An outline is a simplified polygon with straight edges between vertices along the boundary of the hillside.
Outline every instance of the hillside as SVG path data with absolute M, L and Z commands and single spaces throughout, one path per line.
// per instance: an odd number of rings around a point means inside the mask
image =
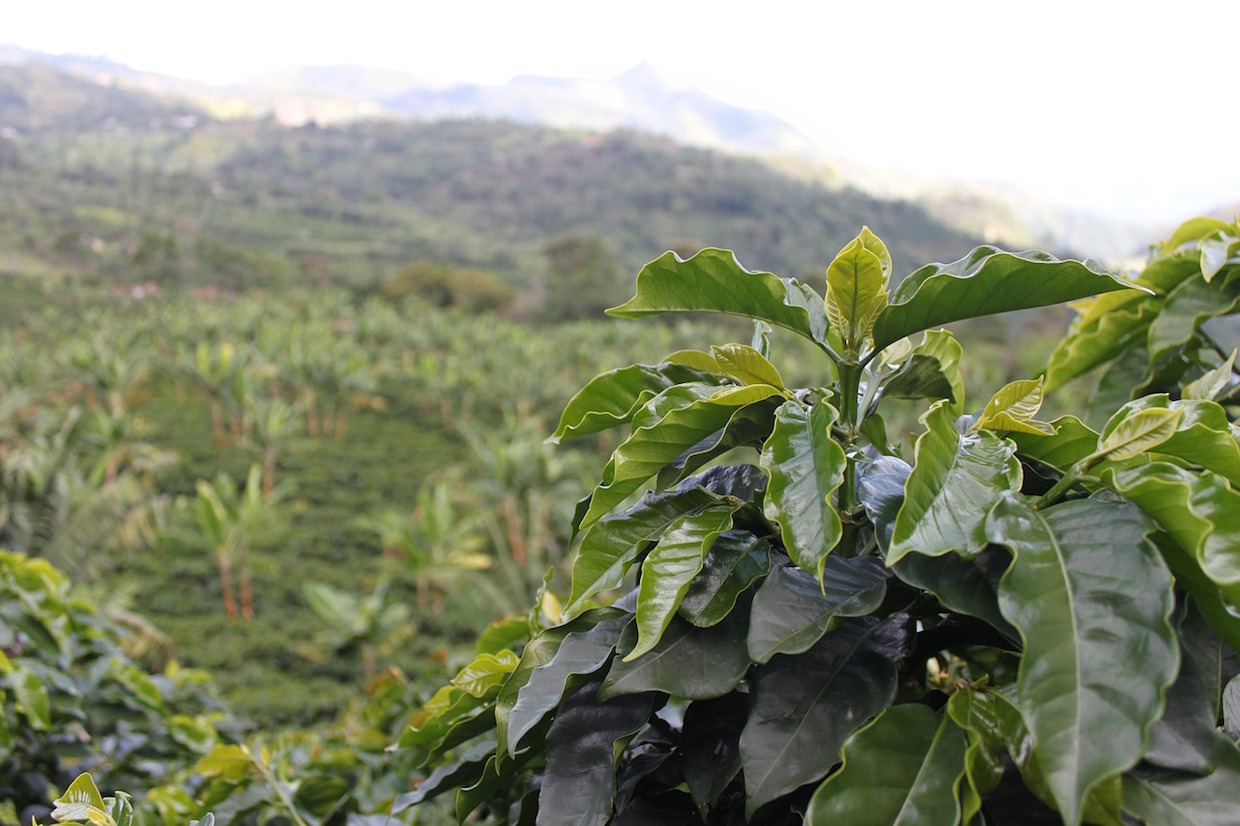
M 226 286 L 305 279 L 362 285 L 386 279 L 414 260 L 433 259 L 482 268 L 517 286 L 535 283 L 544 276 L 544 246 L 566 236 L 599 237 L 617 255 L 627 283 L 636 268 L 669 248 L 689 251 L 708 245 L 730 245 L 747 266 L 795 276 L 815 272 L 865 223 L 900 242 L 892 251 L 902 272 L 926 260 L 954 260 L 976 243 L 965 233 L 951 229 L 911 203 L 885 200 L 780 174 L 763 163 L 629 131 L 568 131 L 501 121 L 455 120 L 425 122 L 368 120 L 326 127 L 285 128 L 271 119 L 218 121 L 182 101 L 89 81 L 39 65 L 0 65 L 0 217 L 0 269 L 20 273 L 84 272 L 126 280 L 151 278 L 190 283 L 224 282 Z

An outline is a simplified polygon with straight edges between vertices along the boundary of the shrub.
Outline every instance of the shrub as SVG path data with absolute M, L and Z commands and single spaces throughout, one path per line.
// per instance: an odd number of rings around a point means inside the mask
M 825 300 L 797 281 L 743 269 L 726 250 L 704 250 L 685 261 L 670 252 L 641 270 L 636 296 L 610 313 L 629 318 L 672 312 L 714 312 L 753 318 L 754 338 L 609 371 L 591 381 L 568 403 L 554 438 L 563 440 L 628 424 L 628 433 L 576 514 L 579 545 L 564 611 L 545 593 L 531 617 L 494 625 L 479 638 L 476 658 L 425 705 L 398 743 L 428 774 L 395 810 L 453 791 L 460 820 L 483 808 L 502 821 L 545 824 L 662 823 L 1078 823 L 1224 824 L 1240 810 L 1240 721 L 1233 715 L 1240 671 L 1240 451 L 1234 426 L 1235 353 L 1209 321 L 1240 306 L 1240 225 L 1199 219 L 1181 227 L 1133 282 L 1111 275 L 1095 264 L 981 247 L 953 264 L 922 266 L 891 290 L 892 262 L 882 241 L 865 229 L 829 264 Z M 1041 378 L 1011 382 L 979 407 L 963 399 L 964 351 L 943 324 L 1070 301 L 1080 302 L 1075 327 L 1051 360 L 1049 380 L 1054 386 L 1095 369 L 1101 376 L 1085 417 L 1036 418 L 1047 386 Z M 788 388 L 774 363 L 772 327 L 806 338 L 822 353 L 820 384 Z M 913 450 L 903 450 L 885 430 L 883 412 L 910 402 L 924 405 Z

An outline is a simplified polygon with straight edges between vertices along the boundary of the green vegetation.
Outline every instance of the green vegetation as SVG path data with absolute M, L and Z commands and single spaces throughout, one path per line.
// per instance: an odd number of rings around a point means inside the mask
M 612 370 L 592 379 L 568 404 L 554 436 L 575 439 L 627 424 L 628 431 L 573 520 L 580 538 L 564 615 L 549 623 L 531 620 L 518 637 L 480 637 L 477 657 L 428 703 L 398 744 L 433 773 L 393 806 L 397 812 L 452 791 L 461 823 L 479 809 L 543 825 L 623 822 L 1221 824 L 1235 817 L 1240 766 L 1234 698 L 1240 672 L 1233 515 L 1239 513 L 1240 447 L 1231 419 L 1238 396 L 1234 357 L 1209 322 L 1240 307 L 1230 296 L 1240 281 L 1240 223 L 1199 220 L 1183 225 L 1132 283 L 1085 263 L 980 248 L 952 265 L 927 265 L 891 289 L 892 260 L 884 243 L 864 229 L 827 268 L 825 302 L 799 282 L 741 268 L 730 253 L 708 249 L 686 260 L 669 253 L 641 270 L 636 296 L 610 312 L 628 318 L 675 312 L 715 312 L 753 318 L 753 339 Z M 966 404 L 963 348 L 939 324 L 1082 299 L 1075 327 L 1050 360 L 1051 381 L 1102 371 L 1091 411 L 1123 392 L 1097 432 L 1073 414 L 1042 422 L 1043 378 L 1011 381 L 979 407 Z M 773 326 L 793 332 L 818 348 L 822 384 L 790 387 L 774 362 Z M 911 453 L 889 440 L 885 412 L 900 399 L 922 402 L 921 432 Z

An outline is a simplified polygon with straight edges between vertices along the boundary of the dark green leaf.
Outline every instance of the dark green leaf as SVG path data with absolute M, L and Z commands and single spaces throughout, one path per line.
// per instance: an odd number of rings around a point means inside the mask
M 858 498 L 874 528 L 876 540 L 881 551 L 887 552 L 899 510 L 904 500 L 904 488 L 912 467 L 897 457 L 883 456 L 870 463 L 858 463 Z
M 489 759 L 493 759 L 494 751 L 494 744 L 482 744 L 469 750 L 458 759 L 440 764 L 429 776 L 416 782 L 413 791 L 401 795 L 395 798 L 390 810 L 390 814 L 397 814 L 425 800 L 431 799 L 446 791 L 452 790 L 473 783 L 480 776 Z
M 914 465 L 905 486 L 905 498 L 896 519 L 887 556 L 888 566 L 910 553 L 940 555 L 953 551 L 964 554 L 978 554 L 986 545 L 984 525 L 986 515 L 1006 490 L 1019 490 L 1021 482 L 1021 467 L 1015 456 L 1015 445 L 988 432 L 966 435 L 958 432 L 946 403 L 938 402 L 921 418 L 926 430 L 916 442 Z
M 1143 758 L 1146 763 L 1166 769 L 1189 772 L 1201 775 L 1208 774 L 1215 766 L 1219 742 L 1213 698 L 1209 697 L 1200 671 L 1193 657 L 1185 652 L 1181 657 L 1179 671 L 1175 681 L 1167 691 L 1165 712 L 1150 730 L 1149 743 Z
M 915 703 L 890 707 L 870 725 L 850 736 L 843 746 L 843 767 L 819 786 L 806 813 L 806 824 L 826 826 L 841 823 L 859 826 L 920 826 L 924 824 L 955 824 L 961 815 L 955 788 L 965 769 L 966 740 L 964 733 L 947 714 L 938 714 L 927 706 Z
M 824 401 L 809 408 L 797 401 L 788 401 L 779 408 L 774 429 L 763 448 L 761 464 L 770 476 L 764 507 L 766 518 L 779 524 L 785 549 L 797 565 L 818 574 L 824 561 L 841 537 L 842 523 L 831 501 L 843 479 L 846 462 L 843 448 L 831 437 L 831 427 L 838 417 L 837 411 Z
M 821 779 L 839 760 L 840 747 L 850 734 L 891 703 L 896 693 L 897 667 L 911 649 L 913 624 L 907 615 L 896 615 L 883 622 L 868 617 L 846 620 L 805 653 L 797 656 L 780 655 L 756 670 L 753 682 L 753 706 L 739 742 L 747 796 L 747 817 L 751 817 L 762 806 L 806 784 Z
M 962 822 L 969 823 L 976 815 L 983 799 L 998 786 L 1005 771 L 1005 759 L 1010 752 L 1019 756 L 1024 752 L 1024 743 L 1027 733 L 1018 711 L 1005 697 L 992 691 L 973 689 L 963 689 L 954 693 L 947 704 L 947 713 L 966 733 L 968 741 L 965 757 L 965 782 L 960 790 L 963 804 Z
M 739 596 L 757 579 L 766 575 L 770 569 L 770 540 L 745 531 L 733 530 L 724 533 L 714 543 L 704 560 L 702 570 L 691 583 L 679 608 L 680 615 L 695 625 L 705 628 L 718 623 L 731 612 Z
M 876 556 L 848 557 L 832 556 L 827 559 L 821 583 L 802 569 L 776 563 L 758 590 L 751 608 L 748 641 L 749 656 L 755 661 L 765 663 L 777 654 L 799 654 L 814 645 L 841 617 L 860 616 L 874 611 L 881 603 L 886 593 L 886 581 L 890 575 Z
M 900 580 L 915 587 L 931 592 L 949 609 L 982 619 L 1005 636 L 1013 640 L 1018 638 L 1017 633 L 1000 611 L 996 592 L 974 560 L 962 558 L 954 553 L 932 558 L 921 554 L 911 554 L 897 562 L 893 569 Z
M 615 786 L 615 765 L 616 743 L 632 735 L 645 724 L 655 709 L 657 694 L 624 695 L 602 703 L 596 695 L 599 683 L 592 683 L 566 699 L 559 709 L 546 737 L 547 762 L 539 797 L 538 823 L 542 826 L 587 826 L 606 823 L 612 814 Z
M 669 387 L 686 382 L 714 383 L 719 379 L 705 372 L 680 365 L 663 363 L 656 365 L 637 364 L 603 373 L 591 380 L 570 399 L 551 438 L 554 442 L 604 430 L 629 421 L 636 412 L 650 400 Z
M 700 512 L 720 503 L 722 496 L 748 501 L 760 496 L 766 479 L 756 467 L 742 465 L 713 468 L 687 480 L 675 491 L 659 493 L 649 492 L 625 512 L 603 518 L 584 535 L 572 571 L 572 595 L 565 611 L 570 616 L 579 612 L 587 599 L 602 591 L 619 587 L 633 561 L 660 538 L 672 523 L 683 515 Z
M 781 394 L 776 388 L 764 385 L 731 386 L 677 385 L 652 400 L 633 417 L 631 434 L 614 452 L 603 473 L 603 480 L 594 491 L 589 509 L 582 521 L 581 529 L 587 529 L 636 491 L 667 464 L 706 437 L 725 427 L 738 412 L 748 406 Z
M 622 629 L 632 619 L 627 613 L 612 609 L 605 614 L 601 611 L 582 616 L 569 623 L 570 629 L 560 634 L 552 634 L 560 629 L 550 629 L 530 643 L 512 680 L 524 679 L 517 689 L 503 728 L 499 730 L 508 754 L 518 754 L 523 737 L 532 730 L 557 706 L 570 687 L 570 677 L 592 674 L 604 665 L 613 654 Z M 532 656 L 529 649 L 545 636 L 549 640 L 561 636 L 553 654 L 543 662 L 537 662 L 546 656 L 546 649 L 539 648 Z M 504 705 L 511 694 L 506 684 L 498 702 Z M 527 669 L 526 656 L 531 656 L 531 664 L 538 663 Z
M 1215 771 L 1205 776 L 1141 766 L 1123 777 L 1124 810 L 1153 826 L 1234 826 L 1240 807 L 1240 754 L 1232 749 L 1223 751 L 1223 761 Z
M 913 353 L 899 370 L 883 383 L 882 394 L 883 398 L 924 399 L 945 399 L 958 403 L 962 400 L 956 398 L 957 391 L 939 360 L 930 356 Z
M 826 317 L 822 299 L 808 286 L 767 273 L 748 271 L 739 264 L 731 250 L 704 249 L 686 261 L 670 251 L 644 267 L 638 275 L 636 296 L 623 305 L 608 311 L 610 315 L 631 318 L 670 312 L 697 311 L 716 312 L 763 320 L 773 325 L 794 331 L 816 342 L 826 341 Z
M 1175 679 L 1178 645 L 1169 620 L 1173 605 L 1170 574 L 1145 536 L 1149 526 L 1141 512 L 1130 505 L 1100 500 L 1073 500 L 1043 511 L 1034 511 L 1019 494 L 1008 493 L 995 508 L 987 524 L 988 538 L 1013 550 L 1016 559 L 999 585 L 1001 611 L 1021 633 L 1024 649 L 1017 680 L 1017 703 L 1036 744 L 1034 753 L 1061 814 L 1069 824 L 1081 823 L 1087 797 L 1098 784 L 1135 764 L 1145 749 L 1145 733 L 1163 710 L 1163 690 Z
M 732 519 L 741 502 L 704 509 L 701 513 L 683 516 L 672 523 L 642 564 L 636 612 L 637 646 L 624 657 L 630 661 L 653 649 L 674 616 L 693 579 L 701 570 L 705 556 L 718 537 L 732 527 Z
M 655 647 L 635 660 L 615 659 L 599 692 L 600 698 L 650 691 L 657 691 L 683 699 L 698 700 L 722 696 L 734 689 L 749 668 L 750 660 L 745 642 L 747 619 L 743 611 L 736 611 L 711 628 L 698 628 L 677 617 L 672 622 Z M 619 649 L 623 654 L 636 643 L 636 635 L 629 627 L 622 637 Z
M 880 350 L 903 337 L 954 321 L 1016 310 L 1045 306 L 1130 287 L 1107 272 L 1095 262 L 1061 261 L 1045 253 L 1006 253 L 991 247 L 979 247 L 965 257 L 949 265 L 930 264 L 910 274 L 895 291 L 890 304 L 878 317 L 873 330 L 876 349 Z
M 783 397 L 773 397 L 740 409 L 723 427 L 692 446 L 662 468 L 656 476 L 655 489 L 663 490 L 676 486 L 687 476 L 719 457 L 739 447 L 748 447 L 759 449 L 770 435 L 774 422 L 774 415 Z
M 734 693 L 715 699 L 691 703 L 685 712 L 681 738 L 681 748 L 684 758 L 684 776 L 691 794 L 704 820 L 741 769 L 739 736 L 748 716 L 750 704 L 748 694 Z

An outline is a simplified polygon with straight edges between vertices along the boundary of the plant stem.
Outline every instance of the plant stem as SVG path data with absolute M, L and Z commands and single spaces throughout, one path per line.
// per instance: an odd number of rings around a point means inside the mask
M 841 425 L 845 433 L 844 443 L 845 461 L 844 477 L 838 494 L 837 511 L 843 518 L 840 547 L 846 556 L 855 555 L 856 525 L 849 516 L 856 506 L 856 465 L 854 449 L 859 431 L 859 419 L 858 398 L 862 367 L 854 361 L 845 361 L 838 364 L 841 391 L 840 408 Z

